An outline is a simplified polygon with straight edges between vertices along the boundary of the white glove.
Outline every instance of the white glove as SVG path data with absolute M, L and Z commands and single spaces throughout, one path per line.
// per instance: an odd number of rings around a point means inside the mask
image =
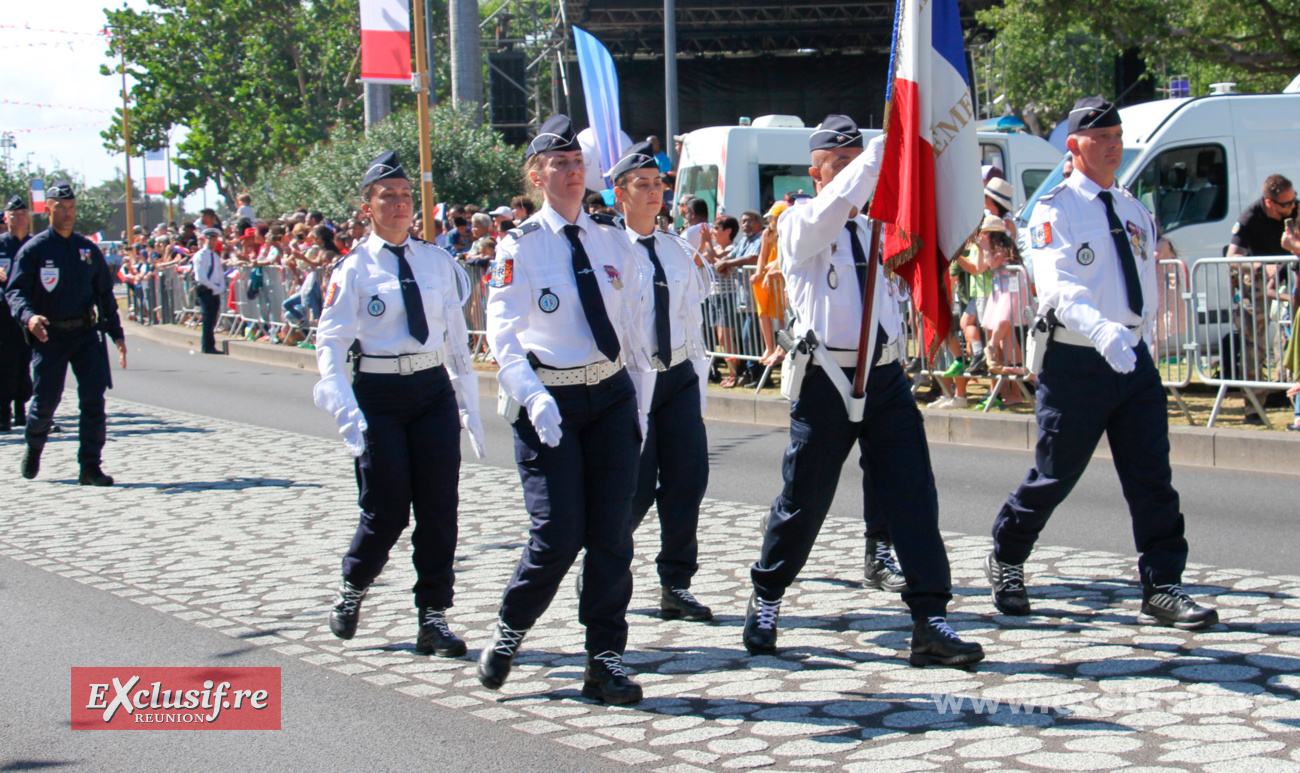
M 528 416 L 541 441 L 549 447 L 557 447 L 561 441 L 562 435 L 561 425 L 562 419 L 556 401 L 547 391 L 533 396 L 526 405 Z
M 470 443 L 477 459 L 484 459 L 486 452 L 485 437 L 485 431 L 480 419 L 479 414 L 462 411 L 460 415 L 461 426 L 469 433 Z
M 866 163 L 867 167 L 878 172 L 882 164 L 884 156 L 886 141 L 886 135 L 883 133 L 869 141 L 866 147 L 865 153 L 867 157 Z
M 365 417 L 359 408 L 343 408 L 335 417 L 338 424 L 340 433 L 350 454 L 354 457 L 359 457 L 365 452 L 365 439 L 364 434 L 368 428 Z
M 1104 321 L 1093 328 L 1089 336 L 1095 347 L 1104 357 L 1112 369 L 1119 373 L 1127 373 L 1134 370 L 1136 363 L 1136 354 L 1133 347 L 1137 346 L 1138 340 L 1135 334 L 1126 326 L 1110 321 Z

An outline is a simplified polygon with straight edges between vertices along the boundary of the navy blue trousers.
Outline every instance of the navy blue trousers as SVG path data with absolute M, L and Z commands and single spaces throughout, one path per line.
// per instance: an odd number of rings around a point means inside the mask
M 200 285 L 196 290 L 196 297 L 201 310 L 201 352 L 206 353 L 212 353 L 216 352 L 215 339 L 215 328 L 219 314 L 219 307 L 220 295 L 205 286 Z
M 1159 374 L 1144 342 L 1137 347 L 1136 369 L 1128 374 L 1115 373 L 1095 349 L 1052 342 L 1038 380 L 1036 415 L 1039 429 L 1035 465 L 998 514 L 993 527 L 994 550 L 998 560 L 1016 565 L 1027 561 L 1036 539 L 1057 506 L 1068 496 L 1086 468 L 1104 431 L 1107 437 L 1130 513 L 1143 584 L 1156 585 L 1180 582 L 1188 551 L 1178 494 L 1171 485 L 1166 397 Z
M 693 363 L 688 360 L 657 375 L 648 423 L 647 436 L 641 453 L 637 487 L 632 506 L 634 532 L 640 525 L 652 504 L 656 504 L 661 528 L 661 548 L 656 560 L 661 585 L 673 588 L 688 588 L 697 569 L 698 547 L 697 532 L 700 505 L 708 485 L 708 452 L 706 432 L 701 413 L 699 382 Z
M 35 342 L 32 352 L 33 392 L 25 435 L 28 443 L 37 447 L 45 445 L 55 412 L 62 399 L 68 366 L 71 366 L 78 383 L 79 423 L 79 441 L 78 462 L 82 465 L 99 465 L 106 438 L 105 392 L 109 381 L 109 365 L 99 333 L 85 330 L 66 333 L 50 330 L 48 342 Z
M 549 388 L 562 414 L 562 440 L 555 449 L 542 443 L 525 413 L 515 423 L 515 456 L 531 521 L 528 543 L 506 588 L 500 611 L 501 619 L 512 628 L 530 629 L 550 604 L 560 584 L 581 550 L 587 548 L 578 616 L 585 628 L 587 652 L 624 651 L 627 635 L 626 610 L 632 594 L 631 562 L 633 557 L 631 504 L 636 482 L 640 443 L 635 390 L 625 370 L 595 386 L 580 385 Z
M 782 461 L 783 490 L 773 503 L 760 558 L 751 569 L 752 582 L 760 597 L 779 599 L 803 568 L 832 503 L 844 463 L 855 444 L 860 447 L 864 502 L 886 525 L 909 588 L 901 594 L 915 618 L 944 614 L 951 597 L 950 569 L 938 525 L 938 500 L 923 424 L 900 363 L 874 367 L 867 380 L 867 403 L 863 422 L 850 423 L 843 401 L 823 369 L 815 367 L 807 371 L 800 396 L 791 406 L 791 441 Z M 854 370 L 845 371 L 851 381 Z
M 342 564 L 343 577 L 358 588 L 370 585 L 388 562 L 389 553 L 414 514 L 416 525 L 411 537 L 417 581 L 413 589 L 417 607 L 446 608 L 452 606 L 454 575 L 453 565 L 457 540 L 458 486 L 460 459 L 459 412 L 454 391 L 444 367 L 436 367 L 409 375 L 357 373 L 352 387 L 367 424 L 364 453 L 355 462 L 361 512 L 359 524 Z

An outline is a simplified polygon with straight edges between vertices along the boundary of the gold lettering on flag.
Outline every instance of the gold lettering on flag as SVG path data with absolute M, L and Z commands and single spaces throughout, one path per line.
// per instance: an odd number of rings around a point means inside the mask
M 935 157 L 938 158 L 958 135 L 963 131 L 973 118 L 973 101 L 968 88 L 963 93 L 957 104 L 950 108 L 947 117 L 950 121 L 940 120 L 931 125 L 931 135 Z

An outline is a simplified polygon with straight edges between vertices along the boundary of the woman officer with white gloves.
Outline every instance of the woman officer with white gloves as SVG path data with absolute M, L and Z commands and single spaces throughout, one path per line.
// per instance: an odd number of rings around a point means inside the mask
M 321 379 L 315 388 L 315 404 L 332 414 L 355 461 L 361 511 L 360 522 L 342 564 L 342 580 L 330 618 L 331 631 L 342 640 L 355 635 L 362 600 L 388 560 L 390 550 L 408 524 L 414 507 L 413 558 L 417 576 L 414 592 L 419 624 L 416 651 L 447 657 L 464 656 L 467 647 L 449 628 L 444 614 L 452 604 L 456 544 L 461 426 L 468 430 L 475 453 L 481 459 L 484 452 L 477 384 L 468 349 L 468 335 L 461 308 L 471 292 L 468 276 L 443 249 L 408 236 L 415 209 L 411 186 L 395 154 L 389 151 L 372 160 L 361 182 L 362 211 L 370 218 L 373 232 L 337 265 L 330 278 L 317 335 L 317 357 Z M 353 341 L 359 345 L 351 385 L 344 373 Z

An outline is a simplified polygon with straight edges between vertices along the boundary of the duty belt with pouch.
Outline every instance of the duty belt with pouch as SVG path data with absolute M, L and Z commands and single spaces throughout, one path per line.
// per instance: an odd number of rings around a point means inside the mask
M 1037 316 L 1030 330 L 1026 344 L 1025 361 L 1027 372 L 1031 375 L 1036 375 L 1040 373 L 1049 346 L 1052 339 L 1053 330 L 1060 326 L 1053 309 L 1049 309 L 1047 313 Z
M 527 357 L 530 364 L 536 372 L 540 382 L 546 387 L 571 386 L 594 386 L 618 374 L 623 368 L 623 363 L 606 360 L 579 367 L 562 369 L 552 368 L 541 363 L 534 353 L 529 352 Z M 522 406 L 502 388 L 498 390 L 498 413 L 511 424 L 519 417 Z M 680 351 L 685 355 L 685 346 Z
M 792 403 L 799 397 L 805 373 L 811 359 L 811 352 L 808 342 L 802 338 L 795 338 L 791 330 L 787 328 L 777 331 L 776 338 L 778 345 L 787 352 L 782 364 L 780 394 Z

